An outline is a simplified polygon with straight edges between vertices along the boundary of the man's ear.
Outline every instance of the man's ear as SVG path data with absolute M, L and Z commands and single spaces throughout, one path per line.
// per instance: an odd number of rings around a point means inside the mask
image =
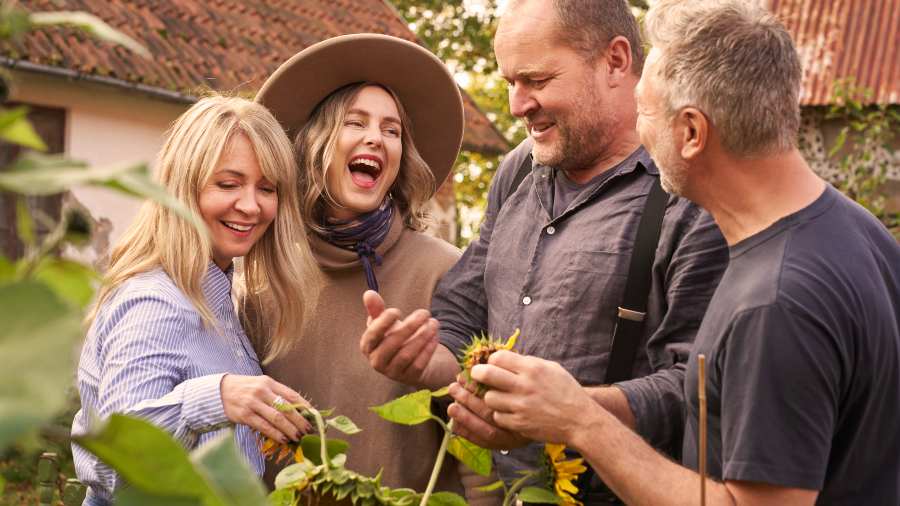
M 629 41 L 624 36 L 616 36 L 610 42 L 607 48 L 605 56 L 607 64 L 606 69 L 608 73 L 607 79 L 611 87 L 616 87 L 622 84 L 624 79 L 632 76 L 632 54 Z
M 709 134 L 709 123 L 707 118 L 700 110 L 693 107 L 686 107 L 678 112 L 675 121 L 676 132 L 681 144 L 680 149 L 682 158 L 686 160 L 691 160 L 698 156 L 705 150 Z

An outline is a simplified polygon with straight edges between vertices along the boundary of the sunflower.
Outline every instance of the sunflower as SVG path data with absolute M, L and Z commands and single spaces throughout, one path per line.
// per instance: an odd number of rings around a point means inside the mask
M 565 446 L 561 444 L 553 444 L 547 443 L 545 447 L 545 466 L 548 476 L 548 483 L 565 506 L 583 506 L 583 503 L 575 499 L 572 494 L 578 494 L 578 489 L 573 482 L 580 474 L 586 471 L 582 458 L 565 460 Z
M 459 360 L 459 365 L 463 372 L 466 379 L 470 379 L 470 373 L 473 366 L 480 364 L 487 364 L 489 358 L 494 352 L 502 350 L 508 350 L 512 351 L 518 339 L 520 331 L 517 328 L 514 333 L 504 343 L 504 339 L 494 339 L 491 335 L 485 336 L 483 333 L 479 336 L 474 336 L 472 341 L 463 352 Z M 479 394 L 485 391 L 484 385 L 478 384 L 478 390 Z
M 274 459 L 276 463 L 280 463 L 293 455 L 293 460 L 298 463 L 304 461 L 304 457 L 301 446 L 298 442 L 281 443 L 270 438 L 259 435 L 258 442 L 261 453 L 266 460 Z

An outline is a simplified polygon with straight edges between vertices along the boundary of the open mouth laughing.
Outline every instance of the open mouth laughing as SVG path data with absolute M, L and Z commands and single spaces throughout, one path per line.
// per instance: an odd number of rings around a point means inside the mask
M 368 189 L 375 186 L 382 172 L 383 163 L 379 157 L 371 155 L 358 155 L 351 158 L 348 164 L 348 169 L 350 172 L 352 181 L 358 186 L 362 188 Z

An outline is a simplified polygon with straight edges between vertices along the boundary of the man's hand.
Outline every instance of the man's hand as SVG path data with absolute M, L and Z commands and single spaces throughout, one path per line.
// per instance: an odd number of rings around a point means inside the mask
M 368 315 L 367 327 L 360 340 L 360 348 L 372 367 L 382 374 L 396 381 L 415 386 L 421 386 L 424 382 L 424 372 L 438 345 L 437 334 L 439 328 L 438 323 L 427 310 L 419 309 L 404 318 L 400 311 L 394 308 L 385 309 L 385 302 L 378 293 L 368 289 L 363 295 L 363 302 Z
M 498 427 L 494 422 L 493 417 L 494 411 L 489 408 L 484 401 L 474 393 L 474 384 L 470 383 L 465 386 L 462 382 L 450 384 L 449 391 L 455 402 L 448 407 L 448 415 L 454 420 L 454 432 L 481 447 L 497 450 L 507 450 L 527 445 L 530 440 L 510 431 Z
M 470 373 L 473 379 L 492 388 L 483 396 L 486 407 L 494 411 L 493 420 L 498 426 L 538 441 L 557 443 L 568 443 L 571 436 L 578 431 L 578 424 L 586 406 L 598 406 L 572 376 L 557 363 L 534 357 L 524 356 L 509 351 L 499 351 L 491 355 L 488 365 L 476 365 Z

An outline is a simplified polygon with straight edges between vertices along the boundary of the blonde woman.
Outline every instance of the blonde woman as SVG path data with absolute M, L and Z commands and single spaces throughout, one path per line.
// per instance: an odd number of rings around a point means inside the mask
M 463 123 L 462 101 L 457 87 L 441 61 L 420 46 L 397 38 L 372 34 L 354 34 L 329 39 L 310 47 L 288 60 L 265 83 L 256 99 L 269 108 L 294 138 L 300 183 L 299 209 L 309 232 L 313 253 L 323 271 L 323 285 L 316 309 L 307 321 L 299 344 L 264 368 L 271 377 L 301 391 L 314 405 L 337 408 L 364 428 L 362 434 L 352 437 L 348 463 L 351 468 L 373 476 L 381 470 L 384 484 L 425 490 L 442 434 L 437 424 L 398 426 L 380 419 L 369 408 L 414 390 L 378 374 L 360 351 L 359 337 L 365 329 L 367 313 L 361 302 L 365 291 L 376 290 L 389 305 L 407 312 L 429 306 L 436 284 L 460 256 L 456 247 L 424 234 L 427 201 L 448 175 L 460 147 Z M 463 491 L 456 465 L 445 464 L 437 490 Z M 266 477 L 270 484 L 280 466 L 269 464 Z M 466 487 L 474 493 L 474 483 L 485 484 L 469 473 Z
M 166 189 L 204 221 L 208 234 L 204 234 L 167 208 L 149 201 L 113 251 L 99 297 L 88 321 L 90 325 L 78 368 L 78 385 L 83 405 L 73 421 L 73 435 L 90 430 L 95 415 L 103 418 L 117 412 L 144 418 L 172 433 L 186 448 L 194 448 L 234 424 L 236 441 L 253 468 L 261 474 L 263 467 L 254 432 L 282 441 L 295 440 L 311 428 L 297 413 L 282 414 L 273 406 L 285 402 L 305 402 L 297 392 L 261 374 L 260 356 L 276 357 L 297 334 L 305 319 L 305 304 L 312 290 L 310 273 L 315 271 L 296 204 L 296 176 L 290 143 L 270 113 L 258 104 L 239 98 L 211 97 L 200 100 L 172 125 L 157 162 L 157 179 Z M 258 311 L 259 299 L 251 294 L 274 293 L 281 303 L 267 309 L 268 325 L 252 330 L 266 336 L 269 346 L 258 355 L 249 343 L 231 300 L 233 258 L 243 257 L 247 311 Z M 121 482 L 115 473 L 83 449 L 73 444 L 77 476 L 90 487 L 85 505 L 108 504 Z

